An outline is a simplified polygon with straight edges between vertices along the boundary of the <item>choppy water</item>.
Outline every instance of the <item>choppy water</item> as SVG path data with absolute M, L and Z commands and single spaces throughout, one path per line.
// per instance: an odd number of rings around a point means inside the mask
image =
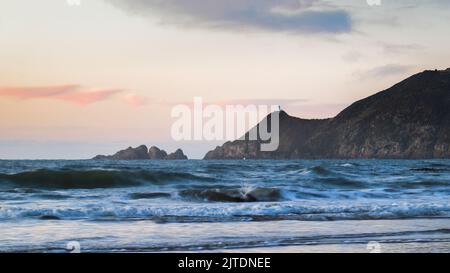
M 365 160 L 361 161 L 0 161 L 0 251 L 64 251 L 68 241 L 78 241 L 83 251 L 229 251 L 237 250 L 266 251 L 341 251 L 364 252 L 369 241 L 379 242 L 385 251 L 404 252 L 450 252 L 450 160 L 418 161 Z

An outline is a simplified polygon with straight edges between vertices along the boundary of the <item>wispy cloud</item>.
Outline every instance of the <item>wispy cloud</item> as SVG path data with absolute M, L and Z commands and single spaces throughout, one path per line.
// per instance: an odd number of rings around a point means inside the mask
M 279 105 L 281 109 L 294 116 L 309 119 L 318 119 L 334 117 L 349 104 L 318 104 L 310 101 L 306 99 L 241 99 L 239 100 L 235 100 L 224 102 L 224 104 L 230 104 L 234 105 L 238 104 L 243 105 Z
M 384 43 L 380 43 L 384 53 L 387 54 L 396 55 L 404 53 L 414 52 L 425 49 L 424 48 L 424 47 L 418 44 L 400 44 Z
M 54 86 L 32 87 L 0 87 L 0 96 L 7 96 L 16 97 L 22 99 L 29 99 L 42 98 L 60 96 L 67 93 L 75 91 L 79 89 L 79 85 L 63 85 L 59 86 Z
M 257 29 L 276 32 L 315 33 L 335 33 L 350 32 L 352 28 L 351 16 L 347 11 L 333 7 L 321 0 L 244 0 L 234 1 L 212 0 L 118 0 L 104 0 L 116 6 L 134 14 L 159 18 L 164 24 L 173 24 L 181 26 L 190 26 L 206 28 L 215 28 L 233 30 L 242 30 Z
M 123 101 L 127 104 L 131 106 L 138 107 L 147 105 L 149 102 L 149 98 L 144 96 L 140 96 L 135 94 L 129 94 L 123 97 Z
M 319 119 L 330 118 L 335 116 L 346 107 L 350 104 L 346 103 L 337 103 L 333 104 L 319 103 L 315 103 L 307 99 L 269 99 L 254 98 L 250 99 L 239 99 L 231 100 L 213 101 L 203 100 L 203 106 L 216 105 L 221 107 L 241 105 L 245 107 L 248 106 L 279 106 L 290 115 L 296 116 L 307 119 Z M 183 102 L 171 103 L 167 105 L 173 106 L 179 104 L 188 105 L 192 105 L 194 101 L 185 101 Z
M 355 50 L 351 50 L 347 52 L 342 56 L 342 59 L 347 62 L 352 63 L 357 62 L 361 60 L 363 56 L 359 51 Z
M 376 67 L 363 72 L 360 72 L 354 73 L 362 79 L 379 78 L 394 76 L 405 74 L 411 71 L 414 67 L 415 66 L 410 65 L 393 64 L 389 64 L 385 65 Z
M 93 104 L 94 103 L 105 100 L 114 95 L 123 91 L 120 89 L 86 89 L 79 85 L 60 85 L 62 86 L 57 86 L 13 87 L 0 87 L 0 96 L 7 96 L 25 100 L 30 99 L 50 99 L 61 100 L 83 105 Z
M 55 97 L 55 98 L 72 102 L 82 105 L 86 105 L 95 103 L 101 101 L 105 100 L 118 93 L 122 92 L 124 90 L 116 89 L 90 89 L 92 90 L 88 90 L 79 92 L 75 92 L 69 93 Z
M 240 105 L 244 106 L 255 105 L 260 105 L 271 106 L 273 105 L 286 106 L 301 105 L 309 101 L 305 99 L 275 99 L 267 98 L 269 99 L 253 98 L 248 99 L 241 99 L 219 100 L 211 100 L 205 99 L 201 102 L 206 105 L 217 105 L 223 107 L 230 105 Z M 172 107 L 181 104 L 186 105 L 190 105 L 194 103 L 194 100 L 189 101 L 184 101 L 160 102 Z
M 240 100 L 235 100 L 225 101 L 224 104 L 229 104 L 234 105 L 238 104 L 245 105 L 274 105 L 287 106 L 298 105 L 307 102 L 307 100 L 303 99 L 238 99 Z

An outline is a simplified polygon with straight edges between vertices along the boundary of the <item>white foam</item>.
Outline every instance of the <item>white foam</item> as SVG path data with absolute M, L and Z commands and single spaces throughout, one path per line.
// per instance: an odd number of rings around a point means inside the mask
M 241 203 L 237 204 L 225 203 L 212 203 L 174 204 L 170 205 L 156 204 L 147 206 L 143 205 L 112 205 L 75 207 L 61 206 L 57 208 L 43 207 L 39 208 L 10 206 L 4 206 L 0 208 L 0 219 L 37 218 L 41 216 L 54 216 L 64 219 L 79 219 L 116 218 L 120 219 L 162 217 L 166 216 L 220 218 L 262 216 L 276 217 L 283 216 L 288 219 L 309 220 L 372 219 L 392 219 L 422 217 L 450 217 L 450 205 L 448 201 L 434 202 L 392 202 L 356 203 L 350 202 L 333 204 L 333 202 L 322 204 L 315 202 L 290 201 L 278 203 Z

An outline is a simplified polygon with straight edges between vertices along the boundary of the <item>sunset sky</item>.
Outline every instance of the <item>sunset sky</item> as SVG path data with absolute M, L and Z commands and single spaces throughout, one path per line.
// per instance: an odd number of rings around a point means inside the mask
M 171 152 L 180 146 L 192 158 L 199 158 L 220 143 L 192 142 L 177 143 L 170 138 L 170 130 L 173 120 L 170 115 L 173 105 L 192 102 L 194 96 L 201 96 L 207 103 L 281 104 L 289 114 L 305 118 L 319 118 L 332 117 L 351 103 L 389 87 L 408 76 L 426 69 L 444 69 L 450 67 L 450 0 L 382 0 L 380 6 L 369 6 L 366 0 L 331 1 L 305 0 L 80 0 L 80 5 L 71 5 L 75 0 L 0 0 L 0 159 L 89 158 L 99 154 L 110 154 L 120 149 L 141 144 L 156 145 Z

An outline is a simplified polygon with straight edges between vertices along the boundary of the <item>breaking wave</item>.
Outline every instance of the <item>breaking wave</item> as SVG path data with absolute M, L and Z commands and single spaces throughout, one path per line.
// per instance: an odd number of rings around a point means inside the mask
M 421 218 L 450 217 L 450 204 L 439 203 L 429 204 L 378 204 L 354 205 L 350 204 L 344 205 L 324 205 L 312 206 L 296 202 L 286 202 L 282 203 L 239 203 L 227 204 L 213 203 L 206 206 L 202 204 L 192 204 L 161 206 L 153 205 L 132 207 L 115 205 L 89 207 L 43 208 L 0 207 L 0 220 L 23 218 L 31 218 L 43 220 L 67 220 L 78 219 L 123 221 L 128 220 L 152 220 L 162 222 L 204 222 L 227 221 L 259 221 L 282 220 L 321 221 L 352 220 L 408 219 L 413 218 Z
M 139 170 L 135 171 L 111 170 L 76 170 L 68 169 L 58 170 L 41 169 L 32 171 L 13 174 L 0 174 L 0 186 L 6 182 L 18 187 L 35 188 L 68 189 L 84 189 L 105 188 L 122 187 L 137 186 L 149 183 L 160 183 L 182 181 L 211 181 L 215 179 L 204 176 L 200 176 L 182 172 L 156 171 Z
M 237 189 L 190 189 L 181 191 L 179 195 L 186 198 L 208 201 L 219 202 L 270 202 L 281 201 L 284 199 L 282 193 L 280 189 L 270 188 L 257 188 L 253 189 L 239 188 Z

